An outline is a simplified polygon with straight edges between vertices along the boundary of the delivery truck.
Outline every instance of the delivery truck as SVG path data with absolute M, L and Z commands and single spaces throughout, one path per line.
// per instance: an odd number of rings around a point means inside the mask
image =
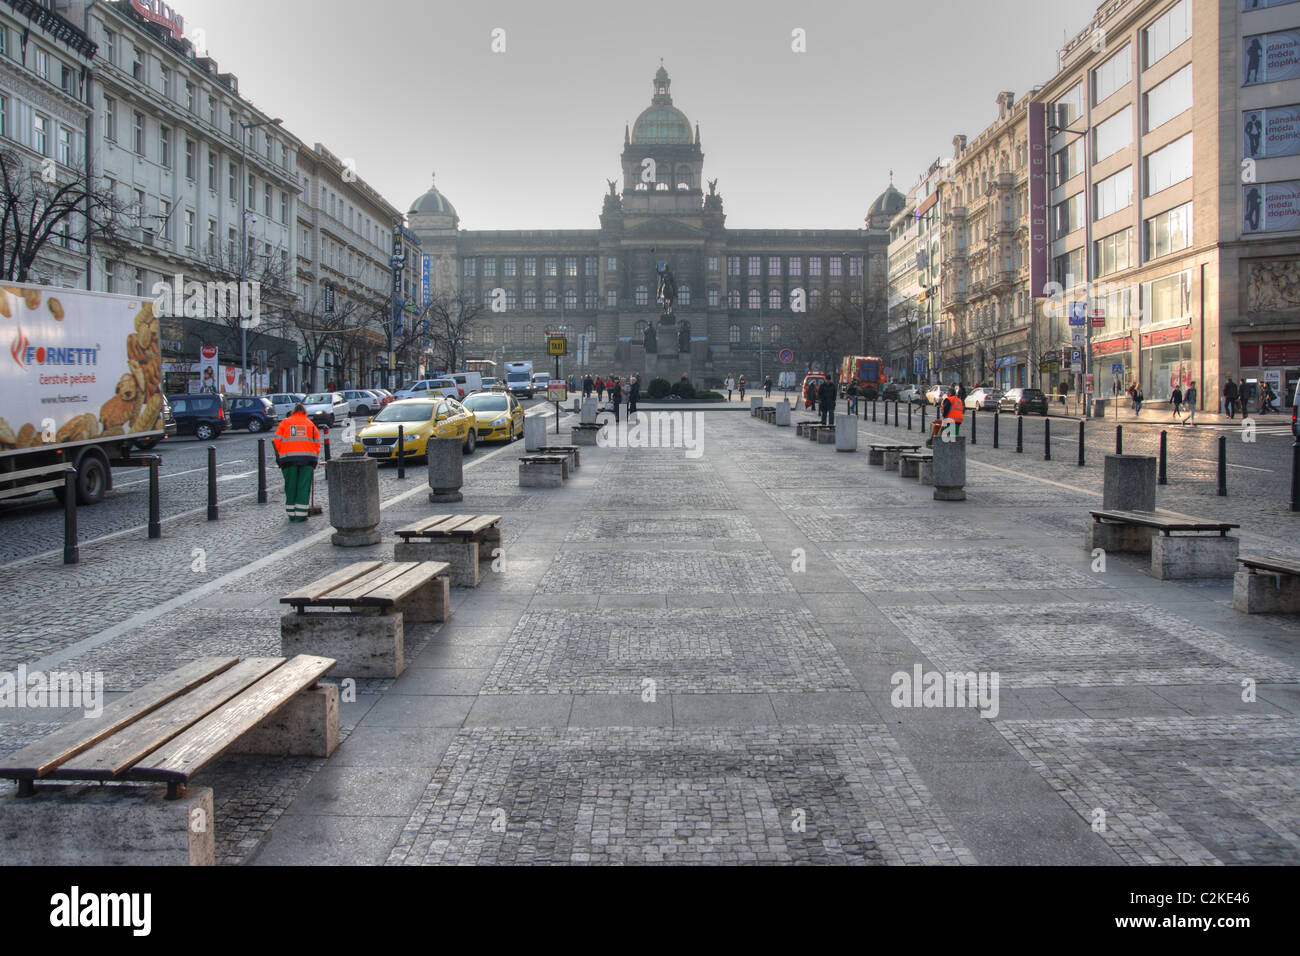
M 62 501 L 66 467 L 75 467 L 78 504 L 97 503 L 112 486 L 112 466 L 147 463 L 147 458 L 130 456 L 134 447 L 150 447 L 167 436 L 169 429 L 164 412 L 159 324 L 150 299 L 27 284 L 0 285 L 0 329 L 9 354 L 0 356 L 0 500 L 51 490 Z
M 506 362 L 504 366 L 507 390 L 517 397 L 523 397 L 532 398 L 534 394 L 533 373 L 533 364 L 529 360 L 519 362 Z

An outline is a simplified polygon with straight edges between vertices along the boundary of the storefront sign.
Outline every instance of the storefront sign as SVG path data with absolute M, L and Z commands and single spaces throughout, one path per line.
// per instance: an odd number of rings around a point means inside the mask
M 144 18 L 167 28 L 175 39 L 179 40 L 184 38 L 184 19 L 167 4 L 159 0 L 131 0 L 132 7 Z
M 1273 343 L 1262 345 L 1262 366 L 1300 366 L 1300 343 Z
M 1247 233 L 1300 230 L 1300 180 L 1273 183 L 1251 184 L 1243 187 L 1243 231 Z
M 218 348 L 214 346 L 201 346 L 199 368 L 200 373 L 197 390 L 203 392 L 217 392 L 219 387 L 218 374 Z
M 1265 158 L 1300 154 L 1300 106 L 1293 105 L 1282 107 L 1248 111 L 1243 114 L 1243 153 L 1246 158 Z
M 1047 235 L 1047 172 L 1048 166 L 1045 103 L 1031 102 L 1028 107 L 1030 168 L 1029 177 L 1030 233 L 1030 288 L 1032 296 L 1046 295 L 1048 250 Z
M 1278 32 L 1244 37 L 1243 42 L 1243 85 L 1252 85 L 1260 83 L 1270 83 L 1300 78 L 1300 30 L 1288 30 Z
M 1094 342 L 1092 346 L 1092 353 L 1095 355 L 1105 355 L 1121 353 L 1130 350 L 1132 346 L 1132 338 L 1130 334 L 1122 337 L 1102 342 Z
M 1155 346 L 1189 340 L 1191 336 L 1191 326 L 1187 325 L 1180 328 L 1166 329 L 1151 333 L 1142 333 L 1141 344 L 1143 348 L 1150 348 Z

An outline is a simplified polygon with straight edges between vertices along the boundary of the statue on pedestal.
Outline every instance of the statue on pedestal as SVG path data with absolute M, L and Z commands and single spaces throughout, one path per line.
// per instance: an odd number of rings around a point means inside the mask
M 676 296 L 676 283 L 671 269 L 666 260 L 661 260 L 658 265 L 658 286 L 657 297 L 663 304 L 663 316 L 673 316 L 673 306 Z

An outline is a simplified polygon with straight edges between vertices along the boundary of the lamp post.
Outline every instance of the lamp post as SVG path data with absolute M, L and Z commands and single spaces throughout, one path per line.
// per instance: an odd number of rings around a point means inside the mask
M 241 209 L 240 244 L 240 279 L 239 294 L 242 303 L 244 284 L 246 280 L 247 262 L 247 223 L 249 215 L 247 189 L 246 156 L 247 134 L 249 130 L 264 126 L 279 126 L 283 122 L 281 118 L 250 123 L 240 121 L 241 132 L 240 143 L 241 151 L 240 174 Z M 241 338 L 241 372 L 245 389 L 249 388 L 247 368 L 247 322 L 242 314 L 240 318 Z

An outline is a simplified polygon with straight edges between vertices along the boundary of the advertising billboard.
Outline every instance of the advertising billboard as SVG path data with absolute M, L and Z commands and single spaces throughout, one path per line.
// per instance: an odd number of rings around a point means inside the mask
M 1048 166 L 1045 103 L 1031 102 L 1028 107 L 1029 137 L 1030 273 L 1031 296 L 1041 297 L 1046 295 L 1045 287 L 1048 281 L 1047 200 L 1048 196 L 1047 175 Z

